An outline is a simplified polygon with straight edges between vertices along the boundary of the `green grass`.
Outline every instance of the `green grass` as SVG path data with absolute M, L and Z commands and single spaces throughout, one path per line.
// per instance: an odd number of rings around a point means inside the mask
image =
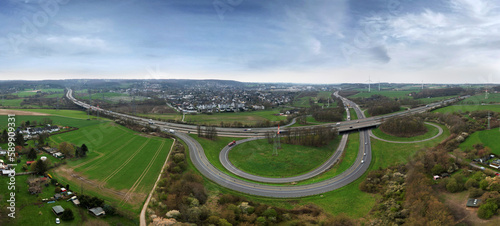
M 285 120 L 287 116 L 278 116 L 274 114 L 279 114 L 279 110 L 264 110 L 262 111 L 240 112 L 235 112 L 215 113 L 211 115 L 203 114 L 199 114 L 193 115 L 187 114 L 185 117 L 185 121 L 190 122 L 197 124 L 204 124 L 217 125 L 221 122 L 227 123 L 240 122 L 244 124 L 251 125 L 267 120 L 272 121 L 276 121 Z
M 295 97 L 293 103 L 293 107 L 300 107 L 298 108 L 305 107 L 310 107 L 310 104 L 309 99 L 310 99 L 320 106 L 324 106 L 327 107 L 328 105 L 328 103 L 317 103 L 318 99 L 321 98 L 326 98 L 324 99 L 330 98 L 330 107 L 336 107 L 336 105 L 332 98 L 331 99 L 332 93 L 333 92 L 325 91 L 320 91 L 315 95 L 317 96 L 307 96 L 301 97 L 299 98 Z
M 360 141 L 359 140 L 359 132 L 354 132 L 349 134 L 348 142 L 345 149 L 340 162 L 334 165 L 327 171 L 317 176 L 297 183 L 298 185 L 316 183 L 336 176 L 340 174 L 345 171 L 354 164 L 359 148 Z
M 0 100 L 0 102 L 1 106 L 18 107 L 22 106 L 21 105 L 21 102 L 25 99 L 21 98 L 19 99 L 8 99 Z
M 107 216 L 103 218 L 98 219 L 92 216 L 83 208 L 78 208 L 71 203 L 64 200 L 57 201 L 51 204 L 44 203 L 40 202 L 42 198 L 48 198 L 54 195 L 55 185 L 50 185 L 47 187 L 43 186 L 42 193 L 37 196 L 29 194 L 27 183 L 28 175 L 21 176 L 16 176 L 16 188 L 14 192 L 16 193 L 16 217 L 13 221 L 9 221 L 8 225 L 38 225 L 42 226 L 49 225 L 54 225 L 56 217 L 51 209 L 53 206 L 60 205 L 65 209 L 72 209 L 75 219 L 71 221 L 62 221 L 60 225 L 80 225 L 83 223 L 83 219 L 94 220 L 93 222 L 99 222 L 112 224 L 135 225 L 131 221 L 124 218 Z M 2 176 L 0 179 L 0 183 L 6 186 L 0 186 L 0 200 L 2 204 L 7 203 L 6 200 L 9 196 L 5 195 L 12 191 L 7 188 L 6 184 L 9 179 L 10 178 Z M 7 215 L 2 217 L 7 218 Z M 6 207 L 2 207 L 4 210 Z
M 445 96 L 441 97 L 437 97 L 427 98 L 416 99 L 422 102 L 424 104 L 426 104 L 438 102 L 444 100 L 450 99 L 458 96 Z
M 178 113 L 170 113 L 168 114 L 137 114 L 138 116 L 148 118 L 159 118 L 163 120 L 182 120 L 182 115 Z
M 218 137 L 216 141 L 202 138 L 199 138 L 197 135 L 191 134 L 191 137 L 199 142 L 203 148 L 208 160 L 217 168 L 222 171 L 226 173 L 229 173 L 229 171 L 223 167 L 223 166 L 219 160 L 219 154 L 222 149 L 223 148 L 229 143 L 234 140 L 240 140 L 245 138 Z
M 278 156 L 272 156 L 273 144 L 268 144 L 267 139 L 263 139 L 246 142 L 235 147 L 229 152 L 229 159 L 235 167 L 251 174 L 269 177 L 289 177 L 303 174 L 310 171 L 319 166 L 331 156 L 338 145 L 339 139 L 337 138 L 329 144 L 323 147 L 310 147 L 299 145 L 281 144 L 282 148 L 278 150 Z
M 187 114 L 185 116 L 184 121 L 195 124 L 205 124 L 218 126 L 221 122 L 228 123 L 240 122 L 246 125 L 251 125 L 268 120 L 273 122 L 277 121 L 286 120 L 286 116 L 274 115 L 280 113 L 279 110 L 263 110 L 261 111 L 239 112 L 228 112 L 208 114 L 193 114 L 195 115 Z M 172 113 L 170 114 L 140 114 L 140 116 L 150 118 L 159 118 L 167 120 L 182 120 L 182 115 L 178 113 Z
M 498 128 L 496 128 L 489 130 L 485 130 L 472 133 L 463 143 L 461 143 L 459 147 L 463 150 L 468 149 L 473 149 L 473 145 L 481 143 L 490 148 L 492 153 L 497 154 L 495 155 L 500 155 L 500 142 L 499 144 L 498 139 L 500 136 L 500 132 Z
M 444 129 L 443 134 L 436 138 L 429 141 L 424 142 L 404 144 L 396 143 L 390 143 L 378 140 L 371 138 L 372 150 L 373 157 L 372 164 L 376 169 L 380 167 L 384 168 L 391 165 L 399 163 L 407 163 L 409 157 L 413 155 L 417 151 L 423 148 L 432 147 L 436 145 L 451 134 L 445 126 L 439 125 Z
M 358 119 L 358 115 L 357 115 L 355 110 L 352 108 L 348 108 L 350 113 L 350 116 L 351 120 L 356 120 Z M 364 113 L 367 114 L 367 112 Z
M 102 123 L 102 121 L 94 120 L 85 120 L 66 117 L 58 116 L 33 116 L 21 115 L 17 115 L 15 116 L 16 122 L 16 126 L 21 125 L 19 124 L 23 121 L 35 121 L 40 122 L 45 118 L 49 118 L 53 120 L 53 125 L 68 126 L 73 127 L 82 128 L 86 126 L 94 125 Z M 7 116 L 5 115 L 0 115 L 0 127 L 1 129 L 6 128 L 7 124 Z
M 55 146 L 64 141 L 80 146 L 85 143 L 90 150 L 87 157 L 80 159 L 67 159 L 67 166 L 72 168 L 87 178 L 97 181 L 103 181 L 106 179 L 105 187 L 126 192 L 134 185 L 137 180 L 138 183 L 135 192 L 140 197 L 145 197 L 146 193 L 150 191 L 162 167 L 173 141 L 169 139 L 145 136 L 109 121 L 86 120 L 57 116 L 16 116 L 16 122 L 29 120 L 31 121 L 35 120 L 39 121 L 43 118 L 51 118 L 56 125 L 78 127 L 78 130 L 66 133 L 49 136 L 50 144 Z M 137 202 L 131 205 L 127 203 L 119 207 L 138 214 L 142 206 Z M 95 194 L 106 199 L 116 206 L 121 201 L 117 198 L 107 197 L 94 190 Z M 79 187 L 81 182 L 73 178 L 66 178 L 65 182 Z M 7 121 L 7 116 L 0 116 L 0 125 L 4 126 Z M 140 182 L 141 175 L 150 163 L 152 164 Z M 91 187 L 91 190 L 97 188 Z
M 459 102 L 458 103 L 458 104 L 469 105 L 479 105 L 483 103 L 487 104 L 492 103 L 500 103 L 500 93 L 489 93 L 488 95 L 488 99 L 485 99 L 486 96 L 485 93 L 481 93 L 470 97 L 466 99 Z
M 82 173 L 91 179 L 102 180 L 112 175 L 107 182 L 107 186 L 118 190 L 130 188 L 139 177 L 158 150 L 159 154 L 144 179 L 139 185 L 137 192 L 144 192 L 149 191 L 157 176 L 165 160 L 173 140 L 169 139 L 164 139 L 156 137 L 148 137 L 142 136 L 131 130 L 115 125 L 110 122 L 95 125 L 90 126 L 71 132 L 52 136 L 49 138 L 57 144 L 64 141 L 73 143 L 79 146 L 85 143 L 88 147 L 90 151 L 87 157 L 83 159 L 73 160 L 68 161 L 68 165 L 75 168 L 74 170 Z M 118 174 L 112 176 L 113 171 Z
M 372 130 L 374 135 L 378 137 L 386 140 L 395 141 L 405 141 L 403 142 L 410 141 L 417 141 L 427 139 L 432 137 L 438 134 L 439 130 L 435 127 L 430 125 L 425 124 L 425 128 L 426 127 L 428 131 L 424 134 L 417 136 L 411 137 L 405 138 L 407 137 L 399 137 L 390 135 L 385 133 L 378 128 Z M 443 128 L 444 128 L 444 126 L 438 125 L 439 126 Z
M 432 112 L 447 113 L 457 112 L 460 113 L 464 113 L 468 111 L 470 112 L 475 111 L 484 110 L 488 110 L 496 112 L 500 112 L 500 105 L 453 105 L 437 109 Z

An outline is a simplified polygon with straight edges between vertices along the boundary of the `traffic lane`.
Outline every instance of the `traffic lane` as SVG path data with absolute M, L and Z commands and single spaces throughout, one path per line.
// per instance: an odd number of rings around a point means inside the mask
M 191 141 L 192 138 L 179 134 L 181 139 L 184 140 L 190 149 L 191 160 L 203 175 L 217 183 L 225 187 L 238 191 L 260 196 L 284 198 L 309 196 L 323 193 L 335 189 L 339 188 L 357 179 L 351 177 L 364 174 L 359 170 L 363 169 L 363 165 L 358 161 L 346 171 L 335 178 L 314 184 L 297 186 L 274 186 L 257 184 L 233 178 L 219 171 L 204 157 L 204 153 L 201 153 L 201 146 L 197 147 L 199 143 Z M 360 149 L 360 153 L 366 149 L 362 145 L 363 149 Z M 363 157 L 358 154 L 358 159 Z

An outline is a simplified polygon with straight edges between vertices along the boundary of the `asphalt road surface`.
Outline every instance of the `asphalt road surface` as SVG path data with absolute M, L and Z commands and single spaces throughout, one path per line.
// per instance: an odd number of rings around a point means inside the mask
M 235 178 L 226 174 L 215 167 L 209 162 L 201 145 L 194 139 L 187 134 L 176 132 L 175 135 L 186 143 L 188 147 L 191 161 L 201 174 L 216 183 L 224 187 L 237 191 L 249 194 L 268 197 L 283 198 L 300 197 L 316 195 L 331 191 L 342 187 L 352 182 L 362 176 L 369 166 L 372 158 L 370 142 L 370 138 L 368 130 L 360 130 L 360 145 L 355 163 L 351 167 L 334 178 L 330 178 L 320 182 L 304 185 L 273 186 L 255 183 Z M 385 118 L 426 111 L 442 104 L 448 103 L 450 100 L 413 109 L 403 112 L 381 117 L 373 117 L 365 119 L 359 107 L 354 103 L 344 98 L 339 96 L 343 101 L 354 109 L 360 120 L 328 124 L 327 126 L 337 127 L 340 131 L 361 129 L 379 124 Z M 163 130 L 172 129 L 179 131 L 189 132 L 196 131 L 196 126 L 160 122 L 129 115 L 107 111 L 79 101 L 72 97 L 72 90 L 68 89 L 67 97 L 76 104 L 82 107 L 91 109 L 120 118 L 124 118 L 134 120 L 138 123 L 144 125 L 154 125 Z M 253 137 L 265 135 L 267 131 L 276 131 L 276 128 L 254 128 L 250 131 L 245 131 L 239 128 L 217 128 L 218 134 L 233 136 L 246 136 Z M 334 94 L 338 97 L 338 91 Z

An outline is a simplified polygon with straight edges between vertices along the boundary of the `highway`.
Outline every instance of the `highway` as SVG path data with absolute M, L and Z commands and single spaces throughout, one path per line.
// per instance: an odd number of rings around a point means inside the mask
M 468 96 L 463 97 L 454 98 L 401 112 L 381 116 L 366 118 L 358 117 L 358 120 L 337 122 L 335 123 L 328 123 L 320 125 L 306 126 L 302 128 L 307 128 L 327 126 L 328 127 L 337 128 L 339 132 L 344 132 L 355 131 L 361 129 L 374 127 L 379 125 L 387 118 L 405 115 L 425 112 L 460 99 L 468 98 Z M 153 126 L 159 126 L 163 129 L 172 129 L 179 132 L 190 133 L 197 133 L 197 125 L 192 125 L 172 123 L 148 119 L 131 115 L 105 110 L 78 100 L 72 96 L 72 90 L 68 88 L 68 91 L 66 97 L 72 101 L 77 105 L 87 109 L 89 108 L 95 111 L 99 111 L 101 115 L 103 114 L 112 116 L 119 119 L 129 119 L 144 123 L 149 123 Z M 218 137 L 219 136 L 242 137 L 264 137 L 268 131 L 277 131 L 277 127 L 257 128 L 246 129 L 244 128 L 234 128 L 216 127 Z M 337 91 L 333 94 L 341 98 L 345 105 L 348 105 L 354 109 L 358 115 L 362 114 L 358 106 L 354 103 L 346 98 L 339 96 Z M 290 124 L 282 126 L 282 131 L 286 131 L 286 127 L 293 124 L 294 120 Z
M 369 167 L 372 157 L 370 139 L 368 130 L 360 130 L 360 145 L 355 163 L 348 169 L 336 177 L 327 179 L 323 181 L 311 184 L 303 185 L 296 185 L 276 186 L 260 184 L 238 179 L 226 174 L 215 167 L 208 160 L 203 149 L 199 143 L 187 134 L 176 132 L 175 135 L 187 144 L 191 161 L 201 174 L 216 183 L 224 187 L 244 193 L 260 196 L 282 198 L 302 197 L 320 194 L 340 188 L 352 182 L 360 177 Z M 352 106 L 359 118 L 356 122 L 341 122 L 339 127 L 337 124 L 329 124 L 336 126 L 340 129 L 347 127 L 346 131 L 354 129 L 360 129 L 374 126 L 383 118 L 391 117 L 428 110 L 438 105 L 431 105 L 421 108 L 417 108 L 404 112 L 382 117 L 374 117 L 366 119 L 357 105 L 345 98 L 341 97 L 345 104 Z M 236 128 L 218 128 L 217 132 L 225 135 L 238 136 L 246 136 L 253 137 L 262 135 L 269 131 L 276 131 L 276 128 L 252 128 L 251 132 Z M 108 111 L 94 107 L 79 101 L 72 97 L 72 90 L 68 88 L 67 97 L 76 104 L 85 108 L 90 108 L 120 118 L 135 120 L 139 124 L 145 125 L 149 124 L 151 120 Z M 186 131 L 191 132 L 189 125 L 180 125 L 153 121 L 154 124 L 163 130 L 168 129 L 175 128 L 179 131 Z

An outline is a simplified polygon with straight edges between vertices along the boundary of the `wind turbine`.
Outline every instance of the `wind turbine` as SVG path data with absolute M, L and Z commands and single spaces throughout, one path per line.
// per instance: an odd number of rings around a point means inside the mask
M 371 82 L 372 82 L 370 78 L 370 77 L 369 75 L 368 84 L 369 92 L 371 92 Z

